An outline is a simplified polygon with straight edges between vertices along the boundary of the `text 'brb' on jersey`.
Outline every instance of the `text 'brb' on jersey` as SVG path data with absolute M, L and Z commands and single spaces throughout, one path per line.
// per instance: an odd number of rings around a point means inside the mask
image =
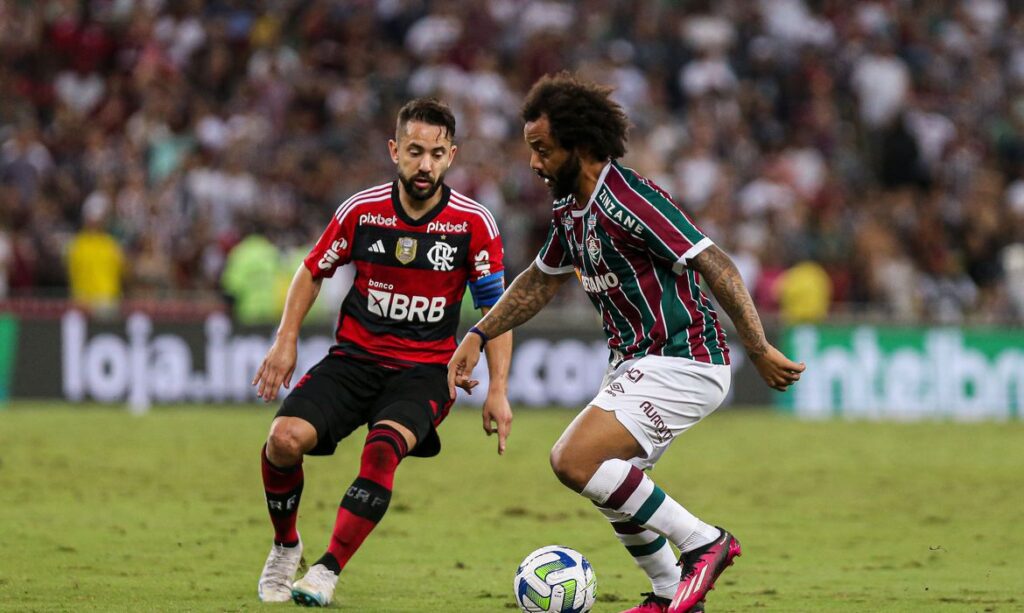
M 632 170 L 611 161 L 603 170 L 594 193 L 584 209 L 575 208 L 575 197 L 569 196 L 554 203 L 553 218 L 547 239 L 536 260 L 537 267 L 549 274 L 576 272 L 586 293 L 601 315 L 613 359 L 629 359 L 646 355 L 661 355 L 688 358 L 707 363 L 729 364 L 729 355 L 724 334 L 712 305 L 700 288 L 698 274 L 688 267 L 689 262 L 712 243 L 675 204 L 665 191 Z
M 444 185 L 440 203 L 425 216 L 414 221 L 402 210 L 396 181 L 359 192 L 343 203 L 304 262 L 315 280 L 333 276 L 337 267 L 353 261 L 356 269 L 353 285 L 342 305 L 336 330 L 337 351 L 397 365 L 446 364 L 454 351 L 460 305 L 468 283 L 488 286 L 501 283 L 503 276 L 503 248 L 494 218 L 482 205 Z

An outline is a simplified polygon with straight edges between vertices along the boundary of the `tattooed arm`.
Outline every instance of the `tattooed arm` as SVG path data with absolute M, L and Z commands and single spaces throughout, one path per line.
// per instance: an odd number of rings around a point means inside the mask
M 518 276 L 504 293 L 498 303 L 475 325 L 489 337 L 493 338 L 526 322 L 539 312 L 554 296 L 565 281 L 572 277 L 572 273 L 560 275 L 549 275 L 540 270 L 534 261 L 529 268 Z
M 750 358 L 766 383 L 775 389 L 782 391 L 798 380 L 805 366 L 792 361 L 767 342 L 761 322 L 752 299 L 743 282 L 738 270 L 730 258 L 716 246 L 712 245 L 693 258 L 691 267 L 703 276 L 715 297 L 731 319 Z
M 744 284 L 737 268 L 730 258 L 716 246 L 712 245 L 699 254 L 693 259 L 691 267 L 702 275 L 719 303 L 731 318 L 750 357 L 756 359 L 766 354 L 769 346 L 751 297 Z
M 572 273 L 561 275 L 549 275 L 541 271 L 534 262 L 529 268 L 518 276 L 498 301 L 475 326 L 489 338 L 493 339 L 531 319 L 551 300 L 561 286 L 571 277 Z M 478 361 L 483 340 L 478 334 L 470 333 L 462 340 L 448 365 L 448 380 L 451 397 L 455 399 L 455 387 L 461 387 L 469 392 L 477 383 L 469 378 Z

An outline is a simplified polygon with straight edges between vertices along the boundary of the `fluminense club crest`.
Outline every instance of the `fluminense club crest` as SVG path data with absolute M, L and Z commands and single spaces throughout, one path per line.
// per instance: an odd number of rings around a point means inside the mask
M 410 263 L 415 259 L 417 251 L 417 239 L 410 237 L 400 237 L 397 242 L 396 246 L 395 255 L 396 259 L 403 265 Z
M 591 235 L 586 242 L 587 251 L 593 264 L 596 265 L 600 262 L 602 254 L 601 242 L 595 235 Z
M 587 219 L 586 226 L 586 233 L 590 236 L 585 241 L 588 253 L 592 262 L 595 266 L 601 261 L 601 244 L 596 235 L 595 229 L 597 224 L 597 219 L 596 210 L 592 210 Z

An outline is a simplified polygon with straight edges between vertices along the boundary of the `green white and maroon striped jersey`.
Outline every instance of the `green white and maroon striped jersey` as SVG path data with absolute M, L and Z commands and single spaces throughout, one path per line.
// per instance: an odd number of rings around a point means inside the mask
M 688 267 L 689 262 L 712 243 L 662 189 L 647 179 L 613 161 L 604 167 L 594 192 L 584 208 L 577 207 L 573 195 L 554 202 L 552 225 L 535 264 L 546 274 L 562 274 L 575 271 L 587 295 L 601 314 L 612 361 L 652 355 L 683 357 L 714 364 L 729 364 L 729 351 L 716 313 L 706 295 L 701 291 L 697 273 Z

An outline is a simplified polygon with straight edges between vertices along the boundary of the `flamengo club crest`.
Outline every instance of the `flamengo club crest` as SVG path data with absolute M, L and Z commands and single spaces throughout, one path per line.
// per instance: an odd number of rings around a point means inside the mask
M 403 265 L 410 263 L 415 259 L 417 251 L 417 239 L 410 237 L 400 237 L 397 242 L 396 246 L 395 255 L 396 259 Z
M 428 250 L 427 255 L 429 262 L 433 265 L 433 269 L 439 271 L 450 271 L 454 269 L 453 261 L 457 248 L 450 245 L 444 242 L 438 241 Z

